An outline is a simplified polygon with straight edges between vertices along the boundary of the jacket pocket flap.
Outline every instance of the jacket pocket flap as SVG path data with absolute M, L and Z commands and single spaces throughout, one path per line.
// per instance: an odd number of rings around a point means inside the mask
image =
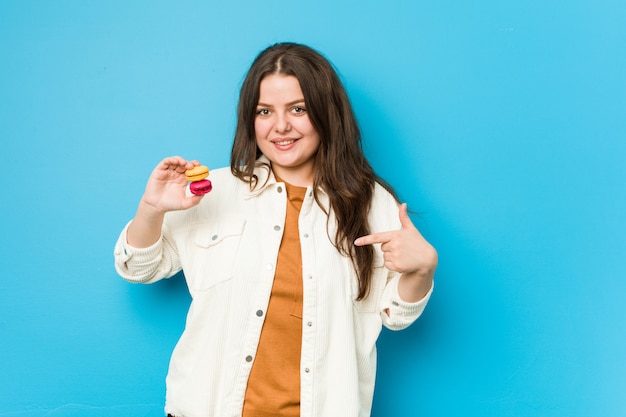
M 202 227 L 197 230 L 195 241 L 198 246 L 208 248 L 218 244 L 230 237 L 242 235 L 245 223 L 244 219 L 231 218 L 233 219 L 226 219 L 218 224 L 212 225 L 209 227 Z

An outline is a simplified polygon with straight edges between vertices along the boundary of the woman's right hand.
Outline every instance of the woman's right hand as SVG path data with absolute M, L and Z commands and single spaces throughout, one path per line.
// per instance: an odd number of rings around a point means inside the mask
M 135 217 L 128 227 L 126 236 L 128 244 L 135 247 L 142 248 L 149 247 L 160 239 L 163 220 L 166 212 L 187 209 L 199 204 L 203 196 L 188 196 L 186 192 L 187 184 L 185 171 L 199 165 L 199 161 L 189 161 L 176 156 L 163 159 L 153 171 L 148 180 L 144 194 L 140 202 Z
M 199 204 L 203 196 L 189 196 L 186 194 L 187 182 L 185 171 L 201 164 L 197 161 L 188 161 L 181 157 L 175 156 L 166 158 L 160 162 L 151 174 L 148 180 L 141 204 L 149 207 L 157 213 L 164 213 L 170 211 L 187 209 Z

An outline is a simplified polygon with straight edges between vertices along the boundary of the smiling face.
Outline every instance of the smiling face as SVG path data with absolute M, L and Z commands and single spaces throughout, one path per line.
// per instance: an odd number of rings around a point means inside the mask
M 257 105 L 254 124 L 257 145 L 263 154 L 271 161 L 273 172 L 291 185 L 306 186 L 313 184 L 314 174 L 315 156 L 320 144 L 320 138 L 309 118 L 302 91 L 298 79 L 294 76 L 278 74 L 271 74 L 262 79 L 259 89 L 259 101 Z

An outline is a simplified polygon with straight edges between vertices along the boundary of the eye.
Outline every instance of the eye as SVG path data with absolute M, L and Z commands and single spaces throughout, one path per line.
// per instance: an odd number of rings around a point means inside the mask
M 306 109 L 304 107 L 300 106 L 295 106 L 292 108 L 292 112 L 296 114 L 301 114 L 306 113 Z
M 270 114 L 270 110 L 266 108 L 260 108 L 262 109 L 257 109 L 256 114 L 260 116 L 266 116 Z

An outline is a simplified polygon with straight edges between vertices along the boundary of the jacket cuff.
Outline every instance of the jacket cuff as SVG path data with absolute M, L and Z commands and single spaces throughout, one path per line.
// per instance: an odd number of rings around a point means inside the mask
M 162 236 L 152 245 L 145 248 L 136 248 L 127 243 L 127 232 L 130 221 L 122 231 L 115 246 L 114 250 L 115 266 L 118 273 L 124 278 L 133 282 L 146 282 L 146 275 L 158 268 L 159 263 L 162 256 Z
M 423 312 L 429 300 L 434 288 L 434 280 L 428 293 L 421 299 L 415 302 L 407 302 L 401 299 L 398 292 L 398 286 L 401 274 L 398 274 L 390 280 L 386 287 L 381 300 L 381 315 L 384 325 L 391 330 L 401 330 L 406 328 L 414 322 Z

